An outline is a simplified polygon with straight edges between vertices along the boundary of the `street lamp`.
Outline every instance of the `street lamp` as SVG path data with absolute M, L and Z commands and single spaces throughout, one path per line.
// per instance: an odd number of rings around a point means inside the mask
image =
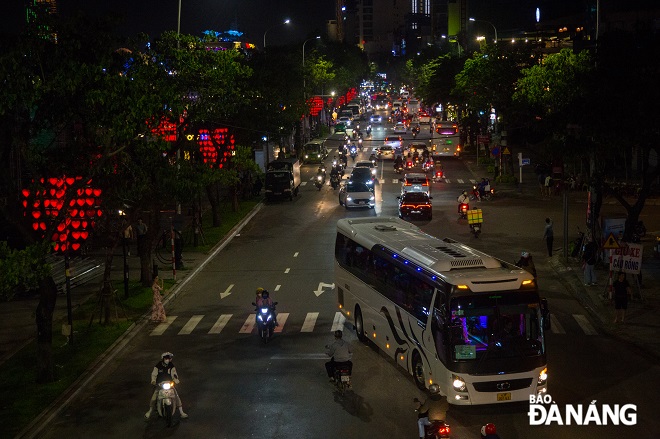
M 321 37 L 320 36 L 316 36 L 316 37 L 305 40 L 302 47 L 302 56 L 303 76 L 303 90 L 304 98 L 306 97 L 305 90 L 306 85 L 306 81 L 304 69 L 305 65 L 305 44 L 309 41 L 316 39 L 320 39 Z
M 478 20 L 474 18 L 470 17 L 469 20 L 469 21 L 476 22 L 484 22 L 492 26 L 494 30 L 495 38 L 495 42 L 496 44 L 498 40 L 496 27 L 490 22 L 485 20 Z
M 271 27 L 264 32 L 263 41 L 263 48 L 267 47 L 266 46 L 266 36 L 267 32 L 277 26 L 282 25 L 288 24 L 290 23 L 290 19 L 286 19 L 284 22 L 277 24 Z

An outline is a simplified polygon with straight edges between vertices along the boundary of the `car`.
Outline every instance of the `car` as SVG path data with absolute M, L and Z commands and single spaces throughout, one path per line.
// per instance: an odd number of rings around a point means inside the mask
M 382 122 L 382 115 L 374 114 L 370 116 L 370 122 L 373 124 L 381 124 Z
M 401 184 L 402 182 L 401 193 L 402 195 L 409 192 L 426 192 L 430 197 L 430 188 L 431 186 L 428 178 L 426 174 L 420 173 L 407 173 L 400 180 Z
M 352 123 L 351 118 L 350 118 L 346 116 L 342 116 L 338 118 L 339 123 L 343 123 L 346 127 L 350 127 Z
M 346 133 L 346 125 L 343 123 L 340 122 L 336 124 L 334 128 L 334 132 L 335 134 L 340 133 Z
M 414 216 L 422 217 L 431 220 L 432 218 L 432 209 L 431 198 L 426 192 L 407 192 L 398 197 L 399 202 L 398 207 L 398 214 L 400 218 L 404 218 Z
M 420 156 L 422 156 L 424 150 L 429 150 L 429 146 L 424 142 L 418 141 L 409 143 L 404 152 L 406 155 L 409 151 L 412 155 L 416 150 Z
M 349 181 L 362 182 L 367 184 L 373 186 L 376 179 L 375 173 L 372 173 L 371 168 L 361 167 L 354 167 L 349 177 Z
M 398 133 L 403 134 L 407 133 L 407 129 L 406 125 L 402 122 L 397 122 L 394 127 L 394 133 Z
M 402 146 L 402 137 L 397 135 L 390 135 L 385 137 L 384 142 L 384 146 L 389 146 L 393 149 L 395 153 L 400 153 Z
M 421 111 L 418 116 L 419 118 L 419 123 L 422 124 L 430 124 L 431 122 L 431 116 L 427 113 L 423 111 Z
M 361 168 L 369 168 L 373 176 L 376 176 L 377 172 L 377 168 L 375 164 L 371 161 L 369 160 L 365 160 L 363 161 L 359 161 L 355 163 L 354 169 Z
M 345 208 L 358 207 L 367 207 L 373 209 L 375 206 L 375 196 L 373 187 L 363 182 L 353 181 L 350 180 L 341 186 L 339 193 L 339 204 Z
M 393 147 L 389 145 L 382 145 L 378 150 L 378 155 L 377 153 L 378 158 L 382 160 L 389 159 L 394 160 L 395 156 L 395 151 Z

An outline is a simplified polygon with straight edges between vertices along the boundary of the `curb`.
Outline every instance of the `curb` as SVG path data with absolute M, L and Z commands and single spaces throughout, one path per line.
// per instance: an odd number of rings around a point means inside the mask
M 67 407 L 71 404 L 72 400 L 102 371 L 109 362 L 104 361 L 112 355 L 116 355 L 132 340 L 149 321 L 150 311 L 147 311 L 135 322 L 109 347 L 100 355 L 93 362 L 78 379 L 71 384 L 64 392 L 29 424 L 16 435 L 14 439 L 30 439 L 35 438 L 57 416 Z M 204 268 L 211 259 L 217 255 L 263 207 L 263 202 L 259 202 L 248 215 L 235 226 L 230 231 L 223 239 L 216 244 L 197 268 L 174 286 L 163 302 L 164 305 L 175 299 L 180 291 L 200 270 Z

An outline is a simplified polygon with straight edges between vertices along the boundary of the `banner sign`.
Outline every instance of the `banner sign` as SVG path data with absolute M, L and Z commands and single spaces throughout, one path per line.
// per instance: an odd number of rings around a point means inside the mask
M 611 250 L 612 253 L 610 265 L 610 270 L 616 273 L 620 271 L 631 274 L 639 274 L 641 267 L 643 250 L 643 246 L 640 244 L 628 244 L 617 249 Z

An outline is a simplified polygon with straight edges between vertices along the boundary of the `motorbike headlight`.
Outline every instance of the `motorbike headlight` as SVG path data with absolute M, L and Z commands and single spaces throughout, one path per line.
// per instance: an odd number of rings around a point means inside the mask
M 261 308 L 261 313 L 263 314 L 267 314 L 269 310 L 268 308 Z
M 376 169 L 372 169 L 372 175 L 376 175 Z
M 322 176 L 318 175 L 320 176 L 317 176 L 317 180 L 320 181 L 322 181 Z
M 465 381 L 460 377 L 456 375 L 452 374 L 452 384 L 454 389 L 459 392 L 465 392 L 467 388 Z
M 347 196 L 346 199 L 348 201 L 352 201 L 352 197 L 351 196 Z
M 168 390 L 172 387 L 172 383 L 170 382 L 164 382 L 166 383 L 162 383 L 162 387 L 164 390 Z
M 263 318 L 261 314 L 257 316 L 257 317 L 259 321 L 263 321 Z
M 374 201 L 375 199 L 375 198 L 372 194 L 369 199 L 371 200 L 369 201 Z

